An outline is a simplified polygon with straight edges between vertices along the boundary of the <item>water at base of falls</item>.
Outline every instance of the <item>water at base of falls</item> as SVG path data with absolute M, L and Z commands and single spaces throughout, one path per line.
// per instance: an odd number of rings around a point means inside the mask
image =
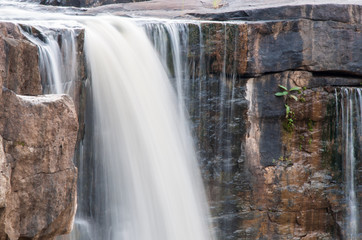
M 360 88 L 342 88 L 336 93 L 337 107 L 337 118 L 340 124 L 336 124 L 341 126 L 340 133 L 341 137 L 342 155 L 344 166 L 345 186 L 346 202 L 348 206 L 345 223 L 345 239 L 354 240 L 361 239 L 362 235 L 359 230 L 360 221 L 358 201 L 356 192 L 357 186 L 356 177 L 357 169 L 356 164 L 361 160 L 362 152 L 362 89 Z

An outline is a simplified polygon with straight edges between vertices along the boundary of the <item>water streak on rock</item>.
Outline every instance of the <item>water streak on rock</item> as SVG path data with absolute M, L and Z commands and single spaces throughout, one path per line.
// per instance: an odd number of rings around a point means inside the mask
M 360 234 L 362 234 L 359 228 L 360 222 L 357 188 L 358 183 L 356 181 L 358 173 L 357 165 L 361 159 L 362 149 L 362 89 L 358 88 L 341 88 L 337 95 L 337 105 L 337 116 L 340 124 L 342 153 L 343 163 L 344 161 L 345 187 L 346 200 L 348 207 L 346 218 L 346 223 L 345 238 L 348 239 L 355 240 L 360 239 Z

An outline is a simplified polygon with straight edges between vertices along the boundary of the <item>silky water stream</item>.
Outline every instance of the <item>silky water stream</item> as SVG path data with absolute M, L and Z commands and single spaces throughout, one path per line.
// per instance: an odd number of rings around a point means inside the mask
M 341 146 L 342 159 L 344 171 L 345 190 L 347 210 L 345 222 L 345 239 L 356 240 L 361 239 L 362 235 L 361 228 L 360 230 L 361 221 L 358 203 L 358 188 L 357 190 L 358 182 L 358 166 L 361 166 L 362 152 L 362 88 L 340 88 L 336 93 L 338 129 L 339 133 Z
M 75 153 L 79 170 L 78 196 L 78 210 L 73 233 L 61 239 L 84 240 L 156 240 L 215 239 L 208 206 L 188 121 L 189 116 L 185 108 L 192 109 L 194 118 L 204 110 L 202 89 L 206 89 L 204 76 L 206 71 L 203 55 L 204 49 L 200 46 L 199 57 L 193 62 L 188 62 L 188 47 L 189 25 L 199 30 L 200 45 L 203 41 L 200 23 L 140 19 L 136 20 L 108 16 L 78 17 L 56 13 L 46 13 L 17 9 L 12 2 L 10 9 L 0 8 L 3 18 L 18 23 L 29 40 L 38 46 L 44 93 L 66 93 L 74 96 L 75 81 L 79 81 L 78 33 L 84 29 L 84 53 L 86 57 L 87 79 L 83 79 L 88 96 L 85 117 L 86 132 Z M 360 217 L 356 189 L 356 165 L 361 156 L 361 138 L 362 134 L 361 117 L 361 89 L 342 88 L 336 97 L 338 102 L 337 113 L 342 139 L 348 213 L 345 221 L 346 239 L 358 239 Z M 213 133 L 217 138 L 215 159 L 222 164 L 224 187 L 231 182 L 232 155 L 231 150 L 232 138 L 224 128 L 232 127 L 228 121 L 234 117 L 234 89 L 236 74 L 226 75 L 226 47 L 218 96 L 215 105 L 221 120 Z M 227 229 L 230 220 L 224 219 L 219 227 Z M 200 100 L 191 102 L 186 99 L 190 95 Z M 225 201 L 224 209 L 235 208 Z M 226 190 L 220 194 L 225 199 L 229 197 Z M 197 60 L 200 68 L 195 70 Z M 225 33 L 225 46 L 228 39 Z
M 2 8 L 7 17 L 21 26 L 24 35 L 38 47 L 44 93 L 67 93 L 73 96 L 72 87 L 77 79 L 77 30 L 84 27 L 84 49 L 88 79 L 84 81 L 88 92 L 87 112 L 85 121 L 92 133 L 87 132 L 84 139 L 80 141 L 76 156 L 79 160 L 79 204 L 74 231 L 67 238 L 73 239 L 146 240 L 180 240 L 191 239 L 206 240 L 215 239 L 210 221 L 209 211 L 191 135 L 182 101 L 175 93 L 167 74 L 144 30 L 128 19 L 107 16 L 87 17 L 75 17 L 67 15 L 42 13 L 15 9 L 13 5 L 8 9 Z M 92 172 L 85 173 L 89 166 L 93 167 Z

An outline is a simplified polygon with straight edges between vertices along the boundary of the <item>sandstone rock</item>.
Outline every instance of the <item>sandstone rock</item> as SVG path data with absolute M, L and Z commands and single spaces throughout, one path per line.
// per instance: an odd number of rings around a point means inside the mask
M 3 219 L 5 233 L 12 240 L 20 238 L 33 239 L 51 239 L 57 235 L 67 233 L 71 230 L 76 208 L 76 180 L 77 170 L 72 161 L 78 126 L 76 113 L 71 99 L 65 95 L 47 95 L 35 97 L 17 95 L 9 90 L 3 91 L 2 100 L 3 104 L 0 110 L 0 134 L 3 136 L 7 162 L 11 165 L 10 189 L 6 197 Z
M 10 178 L 11 168 L 9 163 L 7 162 L 6 155 L 3 148 L 3 140 L 1 136 L 0 138 L 0 239 L 6 239 L 5 228 L 5 216 L 6 202 L 6 198 L 10 190 Z
M 38 95 L 42 93 L 42 89 L 40 76 L 38 62 L 38 50 L 36 46 L 24 38 L 16 24 L 10 23 L 0 23 L 0 71 L 3 83 L 3 85 L 19 94 L 28 95 Z

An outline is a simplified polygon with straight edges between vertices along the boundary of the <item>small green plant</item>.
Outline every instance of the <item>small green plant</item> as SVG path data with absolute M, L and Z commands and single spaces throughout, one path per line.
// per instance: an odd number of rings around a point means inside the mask
M 25 146 L 25 142 L 21 141 L 17 141 L 19 142 L 14 142 L 18 145 L 20 145 L 24 147 Z
M 222 0 L 213 0 L 213 8 L 215 8 L 215 9 L 220 7 L 220 4 Z
M 291 110 L 289 105 L 285 104 L 286 114 L 285 119 L 286 117 L 287 123 L 286 121 L 286 125 L 285 127 L 288 132 L 291 132 L 294 128 L 295 113 Z
M 299 93 L 301 93 L 301 89 L 303 88 L 299 87 L 293 87 L 288 90 L 285 86 L 279 85 L 279 86 L 283 91 L 275 93 L 275 95 L 279 97 L 280 96 L 286 96 L 290 98 L 292 98 L 296 101 L 298 101 L 298 97 L 292 94 L 292 92 L 297 91 Z
M 291 159 L 287 158 L 289 157 L 280 156 L 277 160 L 275 159 L 271 160 L 273 161 L 271 162 L 275 164 L 277 161 L 282 162 L 288 162 L 286 163 L 291 164 Z
M 310 118 L 307 123 L 307 125 L 309 132 L 313 132 L 314 128 L 313 130 L 314 123 Z
M 293 99 L 296 101 L 300 100 L 299 99 L 294 93 L 293 95 L 294 92 L 301 93 L 301 87 L 293 87 L 289 89 L 287 87 L 280 85 L 279 84 L 279 89 L 280 87 L 283 91 L 275 93 L 275 96 L 280 97 L 284 97 Z M 285 104 L 286 115 L 285 117 L 287 121 L 285 125 L 284 123 L 284 128 L 289 132 L 291 132 L 294 128 L 295 113 L 293 112 L 288 104 Z M 303 96 L 304 102 L 305 100 Z

